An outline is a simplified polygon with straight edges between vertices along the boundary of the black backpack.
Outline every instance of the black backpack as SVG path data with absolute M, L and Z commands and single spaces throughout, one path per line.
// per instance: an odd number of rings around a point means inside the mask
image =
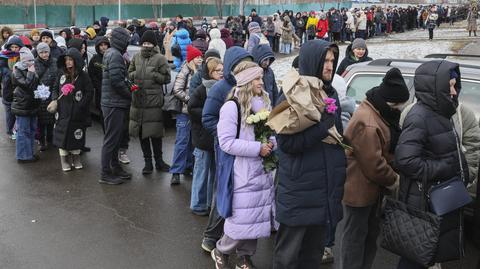
M 179 46 L 176 36 L 175 38 L 175 43 L 172 45 L 171 49 L 171 53 L 174 57 L 178 58 L 182 58 L 182 51 L 180 45 Z

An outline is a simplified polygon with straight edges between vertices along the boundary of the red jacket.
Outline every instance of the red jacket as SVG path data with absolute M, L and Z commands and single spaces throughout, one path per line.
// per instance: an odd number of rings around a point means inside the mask
M 319 20 L 318 24 L 317 25 L 317 37 L 320 38 L 324 38 L 325 35 L 328 31 L 328 20 L 326 19 L 324 20 Z

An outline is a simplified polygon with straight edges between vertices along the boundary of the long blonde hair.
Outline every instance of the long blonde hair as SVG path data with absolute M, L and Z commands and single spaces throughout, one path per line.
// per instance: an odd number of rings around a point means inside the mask
M 254 94 L 253 81 L 252 81 L 243 86 L 237 87 L 233 87 L 227 98 L 229 100 L 237 96 L 238 102 L 240 104 L 242 125 L 246 125 L 246 120 L 251 114 L 251 101 Z M 233 71 L 235 75 L 249 68 L 258 67 L 258 64 L 253 62 L 245 61 L 238 64 Z M 265 90 L 265 88 L 263 88 L 261 96 L 263 99 L 266 109 L 270 109 L 270 103 L 269 94 Z

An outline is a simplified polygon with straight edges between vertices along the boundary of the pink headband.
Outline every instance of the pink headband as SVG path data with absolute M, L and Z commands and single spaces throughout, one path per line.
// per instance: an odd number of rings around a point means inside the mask
M 237 84 L 237 87 L 243 86 L 247 84 L 255 79 L 259 77 L 263 74 L 263 70 L 261 67 L 255 66 L 257 67 L 252 67 L 244 70 L 235 75 L 234 76 L 236 80 Z

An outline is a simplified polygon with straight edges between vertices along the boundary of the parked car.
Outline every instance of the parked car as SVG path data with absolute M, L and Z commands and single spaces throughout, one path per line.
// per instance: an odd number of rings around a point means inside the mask
M 398 67 L 401 71 L 411 96 L 409 102 L 414 102 L 414 74 L 418 66 L 425 62 L 435 59 L 445 59 L 448 57 L 454 57 L 447 59 L 460 64 L 462 86 L 461 93 L 459 97 L 460 102 L 474 110 L 477 117 L 477 122 L 480 115 L 480 62 L 476 58 L 480 58 L 480 55 L 437 54 L 427 55 L 424 59 L 381 59 L 355 64 L 348 67 L 342 75 L 347 85 L 347 95 L 355 99 L 358 104 L 365 99 L 365 95 L 368 90 L 380 84 L 387 71 L 393 67 Z M 474 205 L 477 203 L 476 198 L 478 195 L 477 185 L 475 184 L 469 188 L 469 192 L 476 202 L 466 207 L 465 212 L 467 220 L 471 220 L 474 215 Z M 471 60 L 476 59 L 476 61 Z

